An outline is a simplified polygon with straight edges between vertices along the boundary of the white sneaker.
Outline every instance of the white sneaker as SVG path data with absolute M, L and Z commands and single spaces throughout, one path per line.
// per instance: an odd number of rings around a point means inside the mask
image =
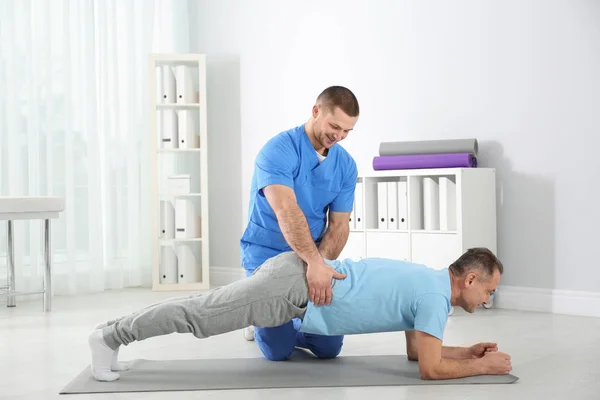
M 243 332 L 245 340 L 250 341 L 254 341 L 254 327 L 252 326 L 250 326 L 243 329 Z

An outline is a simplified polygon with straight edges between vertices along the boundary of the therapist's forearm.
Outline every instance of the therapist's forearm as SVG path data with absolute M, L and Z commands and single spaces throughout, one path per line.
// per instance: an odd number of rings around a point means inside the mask
M 347 223 L 330 224 L 320 244 L 319 249 L 320 253 L 325 259 L 334 260 L 338 258 L 345 245 L 346 245 L 349 234 L 349 224 Z
M 323 259 L 313 239 L 305 217 L 301 209 L 295 204 L 291 204 L 280 210 L 277 215 L 279 226 L 287 242 L 290 246 L 308 265 Z

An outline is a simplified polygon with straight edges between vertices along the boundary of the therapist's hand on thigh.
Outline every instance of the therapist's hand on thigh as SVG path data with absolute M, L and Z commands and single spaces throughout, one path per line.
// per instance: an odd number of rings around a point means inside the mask
M 343 279 L 347 276 L 338 272 L 323 261 L 323 259 L 318 259 L 320 260 L 308 264 L 307 269 L 307 281 L 309 288 L 309 295 L 310 299 L 315 305 L 320 306 L 324 304 L 329 305 L 332 299 L 332 291 L 331 289 L 332 279 Z

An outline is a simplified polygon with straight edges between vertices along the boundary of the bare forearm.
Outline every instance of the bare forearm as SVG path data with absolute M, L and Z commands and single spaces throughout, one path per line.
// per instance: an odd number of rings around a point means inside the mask
M 422 374 L 423 379 L 433 380 L 450 379 L 472 376 L 485 374 L 486 372 L 481 359 L 452 359 L 442 358 L 437 366 L 431 369 L 430 372 Z
M 316 259 L 321 257 L 312 237 L 305 217 L 300 208 L 296 205 L 290 205 L 282 209 L 277 216 L 280 228 L 287 242 L 290 246 L 298 255 L 302 259 L 309 264 Z
M 449 359 L 467 359 L 471 358 L 470 354 L 469 353 L 468 348 L 462 347 L 457 347 L 443 346 L 442 349 L 442 358 Z
M 349 233 L 349 224 L 337 224 L 335 225 L 330 225 L 319 245 L 319 251 L 325 259 L 334 260 L 338 258 L 345 245 L 346 245 Z

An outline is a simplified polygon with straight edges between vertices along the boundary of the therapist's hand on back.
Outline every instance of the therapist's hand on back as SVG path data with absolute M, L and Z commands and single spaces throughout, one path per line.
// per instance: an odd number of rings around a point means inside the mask
M 309 298 L 316 306 L 329 305 L 332 298 L 332 279 L 343 279 L 347 276 L 338 272 L 324 262 L 322 258 L 318 258 L 307 264 L 307 281 L 309 288 Z

